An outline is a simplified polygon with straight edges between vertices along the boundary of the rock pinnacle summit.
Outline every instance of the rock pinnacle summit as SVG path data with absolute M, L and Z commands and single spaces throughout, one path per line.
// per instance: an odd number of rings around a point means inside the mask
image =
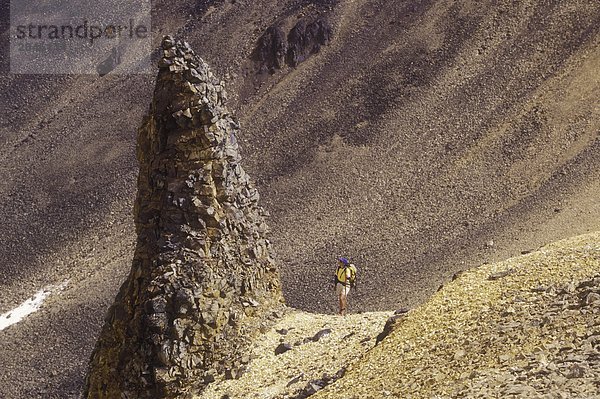
M 139 164 L 138 191 L 135 206 L 137 244 L 131 270 L 109 311 L 90 361 L 84 398 L 188 398 L 211 382 L 218 373 L 235 379 L 244 369 L 249 340 L 283 305 L 277 264 L 273 261 L 262 209 L 258 204 L 259 195 L 241 165 L 236 136 L 239 126 L 226 109 L 224 83 L 215 77 L 205 62 L 195 54 L 188 44 L 166 36 L 162 43 L 162 52 L 152 105 L 138 132 L 137 153 Z

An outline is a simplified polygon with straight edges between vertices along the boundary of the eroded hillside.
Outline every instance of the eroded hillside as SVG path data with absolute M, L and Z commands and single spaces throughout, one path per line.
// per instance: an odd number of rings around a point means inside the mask
M 156 2 L 152 16 L 157 48 L 161 35 L 169 33 L 185 38 L 226 81 L 244 133 L 239 139 L 249 174 L 254 177 L 268 211 L 274 246 L 280 259 L 285 297 L 294 308 L 332 313 L 336 305 L 328 286 L 335 255 L 348 255 L 361 269 L 360 289 L 353 298 L 352 310 L 388 310 L 420 304 L 456 271 L 536 249 L 547 242 L 599 229 L 599 167 L 600 5 L 588 0 L 550 1 L 291 1 L 238 1 Z M 107 309 L 129 269 L 135 240 L 132 213 L 136 182 L 135 135 L 151 95 L 155 76 L 58 76 L 10 75 L 6 45 L 2 51 L 0 149 L 1 238 L 0 312 L 8 311 L 44 286 L 70 281 L 62 295 L 50 298 L 41 311 L 2 332 L 0 355 L 6 366 L 0 381 L 0 390 L 7 397 L 78 397 L 87 360 Z M 278 25 L 286 35 L 301 21 L 326 20 L 332 32 L 326 44 L 295 67 L 288 65 L 262 74 L 253 54 L 267 29 Z M 2 39 L 8 40 L 8 13 L 2 12 Z

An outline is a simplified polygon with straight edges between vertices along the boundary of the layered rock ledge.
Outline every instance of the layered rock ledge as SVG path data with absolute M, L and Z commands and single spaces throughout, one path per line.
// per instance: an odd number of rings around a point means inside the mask
M 234 379 L 240 375 L 249 359 L 244 355 L 253 336 L 277 316 L 283 303 L 277 266 L 273 260 L 263 210 L 258 204 L 260 196 L 241 166 L 236 134 L 240 127 L 227 110 L 224 83 L 215 77 L 205 62 L 195 54 L 188 44 L 166 37 L 162 44 L 163 56 L 160 61 L 154 97 L 148 114 L 139 130 L 137 155 L 139 163 L 138 191 L 135 208 L 137 243 L 131 271 L 108 313 L 102 331 L 91 358 L 84 398 L 184 398 L 200 391 L 218 375 Z

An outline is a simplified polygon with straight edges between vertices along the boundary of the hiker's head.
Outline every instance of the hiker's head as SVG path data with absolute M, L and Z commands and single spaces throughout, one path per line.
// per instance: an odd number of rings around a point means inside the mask
M 348 259 L 344 257 L 340 257 L 339 259 L 338 257 L 338 261 L 345 266 L 347 266 L 349 264 L 349 260 Z

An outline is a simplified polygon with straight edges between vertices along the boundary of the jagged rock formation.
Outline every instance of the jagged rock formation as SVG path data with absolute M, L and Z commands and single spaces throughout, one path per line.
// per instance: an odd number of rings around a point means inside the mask
M 332 32 L 332 28 L 328 21 L 321 18 L 315 20 L 310 22 L 300 20 L 288 34 L 288 64 L 294 67 L 307 59 L 311 55 L 319 52 L 321 46 L 325 45 L 331 40 Z
M 91 359 L 85 394 L 89 398 L 163 398 L 188 397 L 222 373 L 231 378 L 237 377 L 249 359 L 243 354 L 250 338 L 277 310 L 282 301 L 278 270 L 270 255 L 270 244 L 266 236 L 268 230 L 258 203 L 259 195 L 241 166 L 235 134 L 239 127 L 225 107 L 226 94 L 223 85 L 188 45 L 166 37 L 162 43 L 163 53 L 151 108 L 138 133 L 138 158 L 140 166 L 135 214 L 138 239 L 132 268 L 105 320 L 105 324 Z
M 285 32 L 281 26 L 275 25 L 268 28 L 259 39 L 256 47 L 253 53 L 252 58 L 259 63 L 259 73 L 263 73 L 267 72 L 274 73 L 276 69 L 281 69 L 286 64 L 292 67 L 296 67 L 312 55 L 319 52 L 322 46 L 326 45 L 330 42 L 333 32 L 332 26 L 324 17 L 319 17 L 311 20 L 301 19 L 296 23 L 286 36 Z
M 270 26 L 260 38 L 257 46 L 253 54 L 253 58 L 260 63 L 259 71 L 260 73 L 269 72 L 273 73 L 277 69 L 281 69 L 285 64 L 287 51 L 288 49 L 286 37 L 281 27 L 277 26 Z

